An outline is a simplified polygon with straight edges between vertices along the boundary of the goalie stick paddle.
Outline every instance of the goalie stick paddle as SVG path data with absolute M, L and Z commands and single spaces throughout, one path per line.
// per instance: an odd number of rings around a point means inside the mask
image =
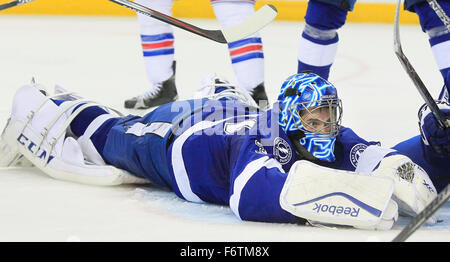
M 108 0 L 112 2 L 154 18 L 182 29 L 220 43 L 227 43 L 236 41 L 244 38 L 258 31 L 274 20 L 277 15 L 277 9 L 272 5 L 265 5 L 257 11 L 245 21 L 233 27 L 222 30 L 206 30 L 164 14 L 134 2 L 127 0 Z
M 0 11 L 3 10 L 20 5 L 25 4 L 29 2 L 33 1 L 35 0 L 15 0 L 17 1 L 12 1 L 7 3 L 1 4 L 0 5 Z
M 450 127 L 450 120 L 446 120 L 442 113 L 439 109 L 436 103 L 430 94 L 428 90 L 405 55 L 402 50 L 400 39 L 399 26 L 399 20 L 400 12 L 401 0 L 398 0 L 395 17 L 394 28 L 394 50 L 403 67 L 415 85 L 420 94 L 430 109 L 437 121 L 441 128 L 445 129 Z

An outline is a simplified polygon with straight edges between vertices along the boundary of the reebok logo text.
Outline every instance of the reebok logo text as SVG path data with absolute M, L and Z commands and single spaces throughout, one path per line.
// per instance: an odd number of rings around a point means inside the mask
M 316 211 L 316 213 L 327 213 L 327 212 L 333 215 L 338 214 L 348 215 L 352 217 L 358 217 L 359 215 L 360 208 L 348 207 L 341 206 L 329 205 L 315 203 L 313 210 L 314 211 Z

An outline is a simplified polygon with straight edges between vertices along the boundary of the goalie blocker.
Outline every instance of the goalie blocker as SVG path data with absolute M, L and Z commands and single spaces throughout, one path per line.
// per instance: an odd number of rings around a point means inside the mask
M 392 150 L 384 149 L 379 146 L 370 146 L 361 154 L 356 172 L 338 170 L 320 166 L 304 160 L 296 162 L 292 167 L 280 195 L 280 203 L 283 209 L 296 216 L 321 223 L 352 226 L 356 228 L 386 230 L 392 227 L 399 214 L 415 217 L 437 196 L 436 190 L 426 172 L 419 166 L 411 161 L 408 157 L 396 153 Z M 428 219 L 427 223 L 432 224 L 437 223 L 437 218 L 433 216 Z
M 388 178 L 357 174 L 349 171 L 344 171 L 323 167 L 308 161 L 302 160 L 297 162 L 292 166 L 287 179 L 280 196 L 280 203 L 282 208 L 296 216 L 304 218 L 316 223 L 320 223 L 351 226 L 363 229 L 370 229 L 387 230 L 391 228 L 398 217 L 398 208 L 396 203 L 391 198 L 394 191 L 394 184 L 392 180 Z

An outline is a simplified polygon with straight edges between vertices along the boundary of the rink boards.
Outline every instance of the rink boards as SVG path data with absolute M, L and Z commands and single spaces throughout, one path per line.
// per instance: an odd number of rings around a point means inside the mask
M 38 0 L 29 4 L 3 11 L 2 14 L 58 15 L 74 15 L 103 16 L 134 16 L 135 12 L 119 6 L 106 0 L 78 0 L 74 1 L 62 0 Z M 367 23 L 394 23 L 395 2 L 384 0 L 365 0 L 357 2 L 353 11 L 348 14 L 348 22 Z M 303 21 L 307 5 L 307 1 L 290 0 L 274 0 L 270 1 L 264 0 L 256 0 L 256 10 L 265 4 L 272 4 L 277 8 L 279 13 L 277 19 L 288 21 Z M 174 0 L 173 15 L 176 17 L 199 18 L 214 18 L 214 13 L 209 0 Z M 401 15 L 401 23 L 406 24 L 418 24 L 418 20 L 414 13 L 403 11 Z M 10 1 L 0 0 L 1 3 Z

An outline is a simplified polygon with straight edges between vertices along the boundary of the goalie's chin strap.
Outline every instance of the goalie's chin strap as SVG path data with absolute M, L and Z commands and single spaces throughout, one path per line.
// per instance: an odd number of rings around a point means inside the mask
M 300 144 L 299 140 L 306 136 L 305 135 L 302 131 L 298 131 L 296 132 L 288 135 L 288 136 L 293 144 L 298 158 L 298 160 L 307 160 L 319 165 L 324 165 L 326 166 L 328 162 L 327 162 L 316 157 Z

